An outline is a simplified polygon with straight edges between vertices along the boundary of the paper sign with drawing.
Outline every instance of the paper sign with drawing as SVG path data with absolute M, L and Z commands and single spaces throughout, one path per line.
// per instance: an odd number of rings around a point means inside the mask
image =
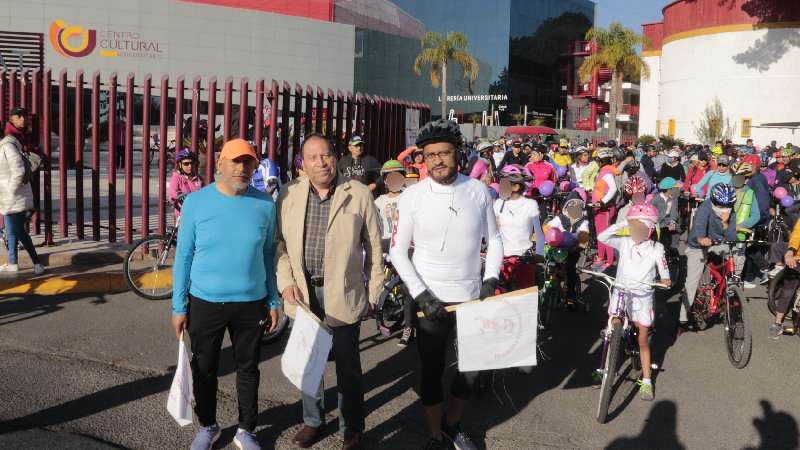
M 281 360 L 282 371 L 292 384 L 308 395 L 316 395 L 325 370 L 327 359 L 332 346 L 332 334 L 322 324 L 303 308 L 298 308 L 292 330 L 285 350 Z
M 515 367 L 533 366 L 537 364 L 538 294 L 535 289 L 515 295 L 511 293 L 496 299 L 491 298 L 481 302 L 472 302 L 461 305 L 456 309 L 458 345 L 458 358 L 459 370 L 463 372 L 469 371 L 488 370 Z

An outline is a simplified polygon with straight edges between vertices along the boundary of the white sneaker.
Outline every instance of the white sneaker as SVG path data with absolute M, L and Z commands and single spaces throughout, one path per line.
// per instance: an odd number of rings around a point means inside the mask
M 34 271 L 35 275 L 40 275 L 44 274 L 45 270 L 43 266 L 40 264 L 35 264 L 34 267 Z
M 757 285 L 755 283 L 751 282 L 745 282 L 744 281 L 743 286 L 745 289 L 755 289 Z
M 784 266 L 782 265 L 776 265 L 773 269 L 768 272 L 768 273 L 769 278 L 774 278 L 780 271 L 784 270 Z
M 14 273 L 18 272 L 18 265 L 16 264 L 2 264 L 4 265 L 0 265 L 0 272 Z

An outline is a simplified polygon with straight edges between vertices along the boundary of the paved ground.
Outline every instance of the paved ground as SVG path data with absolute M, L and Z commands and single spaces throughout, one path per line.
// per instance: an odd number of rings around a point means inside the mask
M 555 315 L 556 334 L 545 349 L 551 359 L 541 362 L 530 376 L 507 370 L 496 375 L 493 390 L 473 402 L 464 426 L 484 448 L 495 449 L 576 448 L 695 448 L 702 449 L 797 448 L 800 402 L 795 391 L 800 370 L 797 336 L 782 336 L 777 342 L 765 338 L 769 319 L 761 291 L 756 290 L 749 306 L 754 327 L 753 359 L 743 371 L 734 369 L 728 364 L 719 325 L 702 333 L 683 335 L 674 342 L 668 330 L 674 323 L 677 303 L 660 303 L 656 344 L 663 369 L 657 380 L 656 402 L 646 404 L 633 396 L 634 385 L 627 381 L 618 389 L 610 423 L 601 426 L 593 420 L 598 391 L 588 387 L 591 372 L 598 362 L 598 333 L 605 320 L 599 311 L 588 315 L 564 312 Z M 4 298 L 0 300 L 0 449 L 48 448 L 102 449 L 115 448 L 156 449 L 187 448 L 192 438 L 191 427 L 179 428 L 165 411 L 166 397 L 174 368 L 176 343 L 168 324 L 168 303 L 146 301 L 127 294 L 105 296 Z M 371 321 L 362 327 L 362 355 L 367 393 L 367 442 L 370 448 L 393 449 L 421 448 L 425 440 L 421 406 L 414 391 L 416 362 L 414 346 L 399 352 L 394 341 L 378 341 Z M 291 449 L 290 440 L 300 423 L 299 395 L 279 373 L 279 358 L 284 342 L 265 347 L 263 355 L 258 435 L 265 448 Z M 229 343 L 224 345 L 218 419 L 225 429 L 219 448 L 230 448 L 236 415 L 233 365 Z M 335 404 L 335 380 L 330 366 L 326 378 L 328 405 Z M 331 449 L 339 447 L 338 436 L 331 434 L 314 448 Z M 335 430 L 335 410 L 329 408 L 330 431 Z M 591 291 L 591 295 L 601 302 L 600 291 Z

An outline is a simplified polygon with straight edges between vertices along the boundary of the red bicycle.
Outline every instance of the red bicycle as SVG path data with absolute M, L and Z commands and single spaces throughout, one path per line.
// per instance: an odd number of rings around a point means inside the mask
M 718 321 L 724 324 L 724 338 L 730 363 L 736 368 L 742 369 L 748 364 L 752 350 L 752 340 L 751 325 L 749 321 L 745 304 L 746 298 L 743 293 L 742 283 L 733 253 L 735 248 L 750 243 L 760 243 L 760 241 L 720 241 L 713 245 L 727 245 L 729 250 L 726 257 L 712 251 L 708 252 L 707 262 L 690 311 L 690 315 L 699 330 L 705 330 L 713 323 Z

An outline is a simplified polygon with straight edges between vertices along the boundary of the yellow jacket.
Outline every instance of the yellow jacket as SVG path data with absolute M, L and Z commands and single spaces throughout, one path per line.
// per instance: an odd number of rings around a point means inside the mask
M 791 250 L 792 248 L 796 254 L 797 254 L 800 249 L 800 221 L 797 221 L 794 226 L 790 235 L 788 246 Z
M 571 157 L 568 153 L 563 155 L 557 152 L 552 155 L 553 161 L 560 166 L 568 168 L 573 162 Z

